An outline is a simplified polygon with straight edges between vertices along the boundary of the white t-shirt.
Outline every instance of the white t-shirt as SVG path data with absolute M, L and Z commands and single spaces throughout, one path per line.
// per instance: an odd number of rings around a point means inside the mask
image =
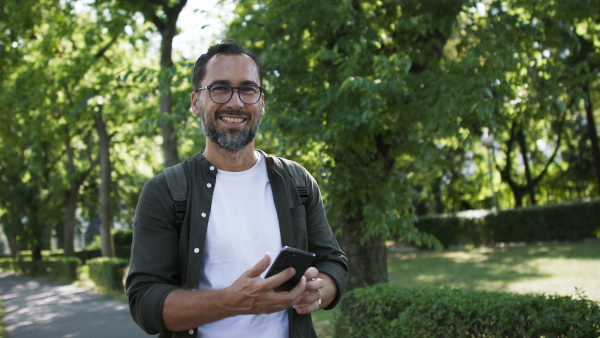
M 221 289 L 231 285 L 239 276 L 257 263 L 263 256 L 265 252 L 271 252 L 273 260 L 282 247 L 278 220 L 271 187 L 268 177 L 265 160 L 261 153 L 255 152 L 260 159 L 251 169 L 241 172 L 228 172 L 219 170 L 216 180 L 204 251 L 204 262 L 199 285 L 200 289 Z M 277 313 L 266 315 L 242 315 L 228 318 L 199 327 L 198 337 L 288 337 L 288 321 L 286 310 Z

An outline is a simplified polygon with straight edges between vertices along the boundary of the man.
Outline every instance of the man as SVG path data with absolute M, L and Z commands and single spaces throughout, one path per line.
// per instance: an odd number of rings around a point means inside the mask
M 320 309 L 331 309 L 337 304 L 344 291 L 348 272 L 347 259 L 335 240 L 325 215 L 319 189 L 314 179 L 300 166 L 308 195 L 306 202 L 302 203 L 292 177 L 279 158 L 270 156 L 254 148 L 254 139 L 264 112 L 264 95 L 262 87 L 262 69 L 255 55 L 234 41 L 225 41 L 212 47 L 197 60 L 194 70 L 191 108 L 201 121 L 206 140 L 206 150 L 183 162 L 188 184 L 187 211 L 180 229 L 176 226 L 173 202 L 164 174 L 160 174 L 146 183 L 140 197 L 134 220 L 134 235 L 127 288 L 132 317 L 149 334 L 161 333 L 163 337 L 316 337 L 310 314 Z M 294 275 L 293 267 L 268 278 L 263 277 L 273 257 L 285 245 L 313 252 L 318 257 L 294 289 L 288 292 L 275 292 L 276 288 Z

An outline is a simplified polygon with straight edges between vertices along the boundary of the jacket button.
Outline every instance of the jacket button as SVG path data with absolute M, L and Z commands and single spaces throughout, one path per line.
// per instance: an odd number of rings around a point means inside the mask
M 188 331 L 190 335 L 194 334 L 194 331 L 195 330 L 191 329 Z
M 199 253 L 200 249 L 199 251 L 199 248 L 195 248 L 194 251 L 194 253 Z
M 206 217 L 206 213 L 201 213 L 201 215 L 204 219 Z
M 210 166 L 210 170 L 213 171 L 215 170 L 215 167 L 214 166 Z
M 211 183 L 207 183 L 206 187 L 207 186 L 209 188 L 213 187 L 212 186 L 212 184 Z

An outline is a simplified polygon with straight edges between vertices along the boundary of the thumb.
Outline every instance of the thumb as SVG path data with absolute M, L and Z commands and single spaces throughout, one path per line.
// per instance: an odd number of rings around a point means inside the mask
M 269 266 L 271 262 L 271 254 L 267 251 L 262 258 L 252 267 L 248 270 L 246 271 L 246 275 L 249 277 L 257 277 L 261 275 Z

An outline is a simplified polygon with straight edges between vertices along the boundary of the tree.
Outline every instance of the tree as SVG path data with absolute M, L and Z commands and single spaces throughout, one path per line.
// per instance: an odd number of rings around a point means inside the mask
M 3 198 L 4 214 L 3 230 L 11 237 L 11 248 L 15 257 L 19 242 L 26 248 L 33 250 L 33 259 L 40 259 L 43 246 L 47 243 L 50 230 L 59 227 L 64 200 L 62 186 L 63 173 L 59 165 L 62 155 L 61 148 L 63 131 L 56 117 L 60 104 L 56 102 L 56 94 L 50 88 L 56 88 L 54 74 L 47 74 L 48 56 L 60 56 L 60 44 L 55 44 L 70 28 L 68 19 L 64 21 L 64 14 L 58 1 L 28 1 L 30 6 L 27 11 L 18 10 L 23 5 L 10 2 L 6 3 L 4 11 L 10 19 L 17 23 L 14 27 L 19 27 L 21 23 L 26 23 L 22 30 L 11 30 L 11 50 L 6 54 L 15 61 L 10 68 L 4 69 L 6 77 L 2 78 L 2 94 L 0 98 L 4 106 L 10 110 L 11 114 L 3 114 L 5 128 L 2 129 L 2 142 L 7 148 L 0 169 L 9 191 Z M 41 17 L 49 18 L 58 23 L 53 30 L 43 31 L 38 24 Z
M 574 32 L 572 37 L 576 41 L 572 41 L 574 53 L 564 61 L 570 73 L 567 76 L 574 92 L 572 96 L 580 97 L 583 102 L 586 120 L 587 130 L 587 136 L 589 140 L 593 163 L 596 175 L 597 183 L 597 194 L 600 195 L 600 143 L 598 139 L 598 131 L 595 120 L 594 99 L 592 93 L 595 85 L 597 91 L 598 81 L 597 73 L 600 71 L 600 47 L 595 45 L 593 41 L 600 39 L 600 24 L 597 19 L 594 25 L 594 16 L 584 12 L 576 12 L 582 14 L 582 18 L 574 18 L 570 20 L 571 26 L 577 26 L 581 21 L 587 24 L 588 30 L 585 35 Z
M 137 28 L 130 17 L 121 12 L 113 12 L 101 9 L 91 15 L 90 10 L 76 13 L 69 2 L 37 1 L 31 11 L 51 20 L 53 25 L 35 24 L 12 45 L 16 53 L 26 56 L 10 70 L 8 77 L 2 81 L 3 90 L 0 96 L 0 101 L 11 109 L 11 114 L 3 114 L 2 142 L 7 146 L 0 167 L 0 173 L 10 192 L 2 196 L 1 209 L 5 234 L 24 243 L 23 247 L 33 247 L 36 258 L 40 258 L 42 247 L 47 246 L 50 230 L 57 230 L 64 238 L 65 255 L 72 255 L 74 251 L 73 242 L 77 221 L 76 212 L 81 205 L 79 199 L 82 193 L 87 193 L 85 187 L 93 187 L 97 176 L 96 167 L 100 160 L 98 142 L 99 136 L 95 134 L 97 113 L 88 101 L 103 95 L 110 98 L 107 111 L 120 128 L 126 128 L 148 107 L 142 106 L 138 110 L 123 106 L 121 100 L 142 96 L 133 86 L 124 91 L 117 82 L 119 73 L 132 68 L 125 55 L 143 62 L 144 51 L 133 50 L 128 53 L 115 48 L 119 44 L 129 49 L 140 40 L 140 33 L 126 36 L 124 27 L 130 24 L 132 32 Z M 100 217 L 110 225 L 103 232 L 103 255 L 114 256 L 110 228 L 113 218 L 109 202 L 115 197 L 109 190 L 103 189 L 102 204 L 107 207 Z M 106 122 L 100 130 L 102 135 L 103 187 L 113 186 L 106 136 Z M 93 210 L 99 198 L 95 195 L 96 203 L 87 203 Z M 16 241 L 12 241 L 13 251 L 17 249 Z M 132 44 L 124 43 L 128 37 Z M 82 214 L 93 214 L 84 210 Z M 29 13 L 17 12 L 25 16 Z M 136 174 L 128 170 L 129 175 Z
M 179 162 L 178 139 L 174 125 L 177 120 L 173 115 L 172 79 L 176 71 L 172 58 L 172 47 L 173 39 L 177 33 L 177 22 L 180 12 L 186 4 L 188 0 L 179 0 L 175 1 L 163 0 L 138 0 L 134 1 L 124 0 L 120 0 L 114 9 L 117 10 L 125 10 L 131 15 L 137 12 L 142 14 L 147 22 L 152 22 L 161 35 L 160 62 L 161 74 L 160 72 L 161 79 L 158 87 L 161 95 L 160 106 L 160 112 L 166 115 L 161 120 L 162 146 L 164 161 L 163 167 L 173 166 Z M 104 0 L 96 0 L 97 4 L 111 3 Z
M 497 74 L 488 78 L 495 81 L 490 87 L 497 103 L 491 123 L 498 140 L 504 138 L 504 165 L 496 164 L 502 178 L 512 191 L 516 206 L 522 206 L 524 194 L 528 196 L 530 204 L 537 204 L 536 188 L 555 166 L 559 165 L 557 159 L 561 153 L 563 136 L 569 131 L 567 121 L 568 113 L 577 107 L 575 99 L 578 86 L 571 83 L 585 84 L 591 74 L 586 72 L 575 75 L 574 64 L 584 68 L 588 61 L 581 63 L 581 57 L 568 57 L 572 53 L 581 50 L 582 45 L 574 31 L 583 23 L 588 29 L 588 34 L 594 35 L 592 8 L 597 5 L 588 2 L 574 6 L 557 1 L 515 1 L 506 3 L 490 2 L 484 22 L 470 32 L 480 43 L 473 51 L 483 56 L 488 51 L 493 51 L 492 57 L 486 57 L 485 64 L 478 68 L 482 74 Z M 518 165 L 522 167 L 523 180 L 516 178 L 515 169 Z M 538 149 L 541 143 L 545 151 Z M 495 38 L 489 40 L 490 32 Z
M 435 140 L 432 135 L 447 135 L 452 131 L 456 114 L 452 109 L 458 102 L 450 84 L 457 78 L 439 78 L 444 71 L 442 64 L 445 46 L 451 35 L 464 1 L 404 1 L 399 5 L 397 1 L 346 1 L 331 3 L 308 1 L 261 1 L 256 5 L 245 1 L 238 6 L 239 19 L 230 27 L 230 36 L 247 43 L 248 47 L 258 52 L 266 72 L 268 107 L 265 123 L 270 132 L 277 130 L 290 137 L 278 139 L 280 151 L 287 155 L 312 152 L 300 146 L 317 144 L 325 161 L 317 172 L 325 191 L 328 214 L 339 233 L 339 237 L 351 263 L 350 288 L 387 281 L 385 240 L 399 237 L 422 245 L 435 243 L 433 239 L 415 229 L 413 200 L 416 196 L 410 178 L 418 168 L 435 167 Z M 477 96 L 482 91 L 463 87 L 459 90 L 474 92 Z
M 562 77 L 565 56 L 560 52 L 571 45 L 559 37 L 574 27 L 553 19 L 551 13 L 576 7 L 556 1 L 361 1 L 340 1 L 334 2 L 257 0 L 239 3 L 236 12 L 238 16 L 230 26 L 229 36 L 243 42 L 258 53 L 265 71 L 268 111 L 265 117 L 266 143 L 284 155 L 297 158 L 308 165 L 322 185 L 329 215 L 352 265 L 350 288 L 387 281 L 385 240 L 397 238 L 422 245 L 435 243 L 427 235 L 417 231 L 413 224 L 419 194 L 442 190 L 472 178 L 461 173 L 475 160 L 482 169 L 486 163 L 476 148 L 484 126 L 490 129 L 504 147 L 504 159 L 498 159 L 498 167 L 507 182 L 512 181 L 516 200 L 520 201 L 525 190 L 533 204 L 537 201 L 535 189 L 549 173 L 560 175 L 558 161 L 567 124 L 567 102 L 571 101 Z M 580 1 L 578 13 L 593 13 L 594 3 Z M 520 160 L 525 169 L 518 180 L 514 173 Z M 541 140 L 550 146 L 551 153 L 540 150 L 537 146 Z M 482 190 L 476 181 L 471 190 Z M 472 198 L 481 198 L 483 194 L 471 193 Z M 458 190 L 453 199 L 464 198 Z

